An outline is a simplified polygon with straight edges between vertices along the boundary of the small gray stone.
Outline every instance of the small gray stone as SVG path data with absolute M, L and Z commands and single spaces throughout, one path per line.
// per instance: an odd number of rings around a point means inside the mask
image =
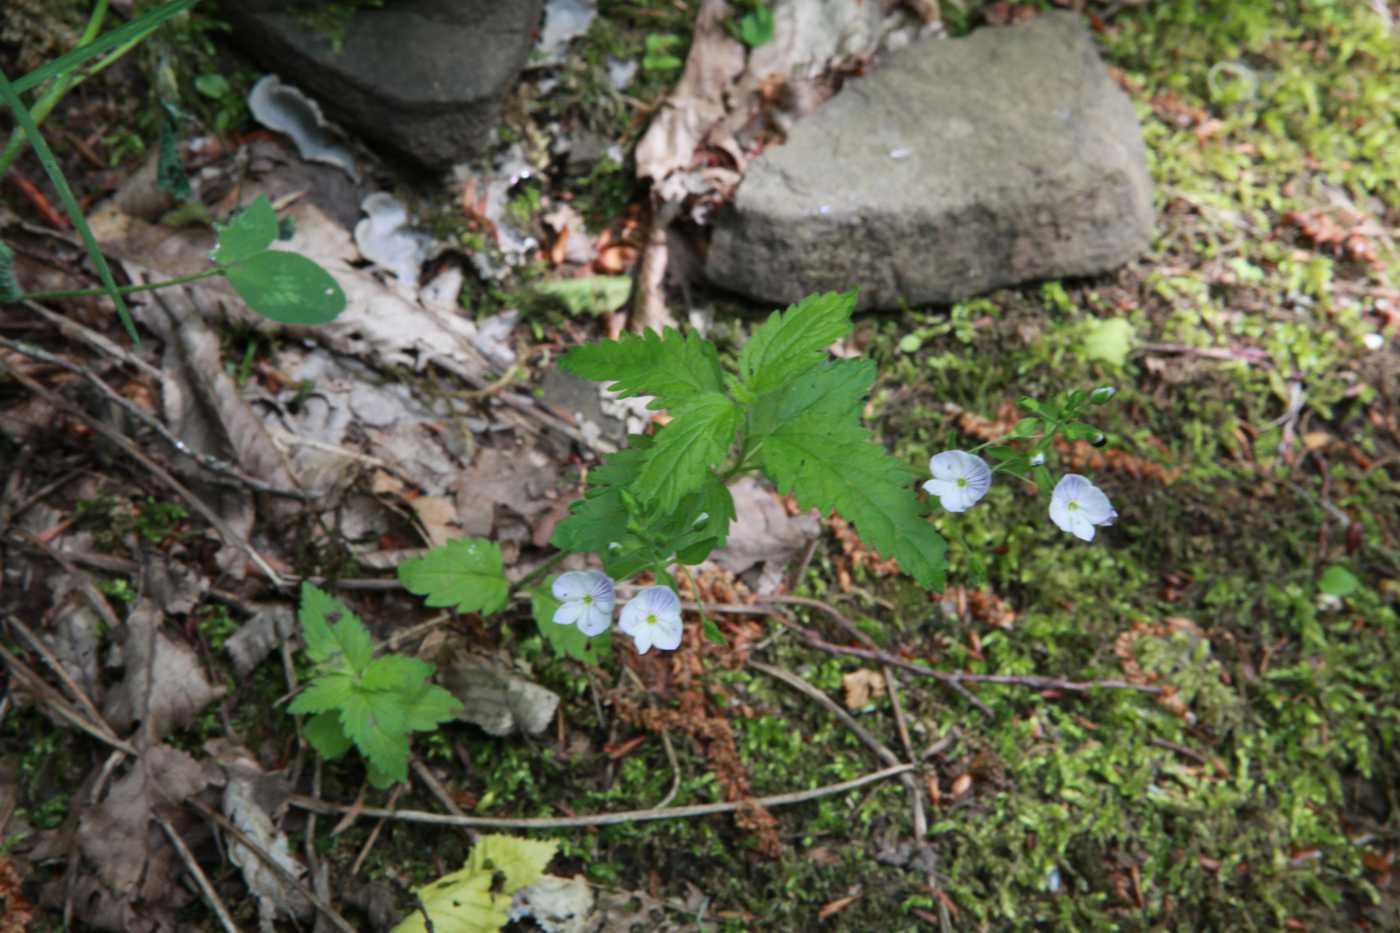
M 309 4 L 274 0 L 225 0 L 222 11 L 234 27 L 234 38 L 261 63 L 317 100 L 330 119 L 421 164 L 439 167 L 480 152 L 489 140 L 503 99 L 516 80 L 533 44 L 533 32 L 540 22 L 541 0 L 501 3 L 494 0 L 394 0 L 381 8 L 365 7 L 353 14 L 338 52 L 328 37 L 306 26 L 296 15 Z
M 995 288 L 1035 279 L 1103 273 L 1133 259 L 1150 246 L 1153 216 L 1145 149 L 1132 103 L 1113 83 L 1077 15 L 1057 12 L 1038 15 L 1026 25 L 982 29 L 964 40 L 926 39 L 899 51 L 796 126 L 785 144 L 771 148 L 751 164 L 732 204 L 718 219 L 705 270 L 713 282 L 761 300 L 791 303 L 810 293 L 859 287 L 861 308 L 954 301 Z

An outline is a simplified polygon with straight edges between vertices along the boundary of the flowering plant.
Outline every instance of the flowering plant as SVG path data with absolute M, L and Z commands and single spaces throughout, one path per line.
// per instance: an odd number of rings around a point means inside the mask
M 550 538 L 558 553 L 526 581 L 512 588 L 504 579 L 499 548 L 485 540 L 458 541 L 400 565 L 400 578 L 409 590 L 426 597 L 429 605 L 490 613 L 504 606 L 510 589 L 525 589 L 568 553 L 595 554 L 602 570 L 566 572 L 531 589 L 534 616 L 541 632 L 559 653 L 594 663 L 609 650 L 617 585 L 644 573 L 651 579 L 621 610 L 617 626 L 643 652 L 678 648 L 684 633 L 674 574 L 703 561 L 726 541 L 736 508 L 727 484 L 745 473 L 761 472 L 802 507 L 839 512 L 881 558 L 895 558 L 905 572 L 931 591 L 945 587 L 946 543 L 928 516 L 934 498 L 947 512 L 966 512 L 985 495 L 996 472 L 1008 473 L 1035 483 L 1048 495 L 1055 484 L 1043 461 L 1056 435 L 1102 443 L 1102 432 L 1081 419 L 1086 407 L 1109 401 L 1114 389 L 1076 390 L 1044 402 L 1026 398 L 1019 403 L 1028 413 L 1006 437 L 970 451 L 944 451 L 930 460 L 929 499 L 918 496 L 912 471 L 872 440 L 860 417 L 876 371 L 870 359 L 831 359 L 825 350 L 850 332 L 856 292 L 814 295 L 768 318 L 739 350 L 736 372 L 726 372 L 714 343 L 670 329 L 578 346 L 562 356 L 561 367 L 578 376 L 609 383 L 618 396 L 651 396 L 650 408 L 667 410 L 671 419 L 652 435 L 637 435 L 588 473 L 588 486 Z M 1058 525 L 1087 540 L 1115 515 L 1103 494 L 1081 477 L 1054 497 L 1052 516 Z M 724 636 L 701 609 L 702 630 L 720 644 Z

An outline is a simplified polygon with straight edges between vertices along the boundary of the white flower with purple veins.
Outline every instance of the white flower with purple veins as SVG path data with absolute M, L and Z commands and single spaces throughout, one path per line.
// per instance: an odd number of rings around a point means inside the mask
M 652 586 L 642 590 L 622 608 L 618 627 L 634 639 L 638 653 L 645 654 L 652 647 L 664 650 L 674 650 L 679 646 L 683 633 L 680 600 L 670 588 L 662 586 Z
M 943 508 L 950 512 L 963 512 L 971 508 L 986 494 L 991 482 L 991 470 L 981 457 L 958 450 L 950 450 L 934 455 L 929 462 L 929 468 L 934 478 L 923 484 L 924 491 L 938 497 Z
M 571 571 L 560 575 L 552 585 L 552 594 L 562 603 L 552 616 L 555 624 L 576 624 L 583 633 L 591 637 L 601 634 L 609 628 L 615 601 L 614 584 L 607 575 L 597 571 Z
M 1086 478 L 1077 474 L 1067 474 L 1058 483 L 1053 491 L 1049 510 L 1051 519 L 1061 529 L 1068 532 L 1085 541 L 1094 540 L 1096 526 L 1105 526 L 1113 524 L 1117 516 L 1107 496 Z

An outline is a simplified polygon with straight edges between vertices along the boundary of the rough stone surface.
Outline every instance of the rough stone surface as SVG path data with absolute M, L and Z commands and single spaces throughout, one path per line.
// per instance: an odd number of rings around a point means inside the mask
M 338 52 L 327 37 L 305 26 L 296 15 L 304 5 L 280 0 L 225 0 L 222 13 L 233 25 L 235 39 L 264 66 L 317 100 L 330 120 L 421 164 L 438 167 L 467 158 L 483 148 L 497 119 L 503 97 L 516 80 L 532 46 L 532 34 L 539 22 L 542 0 L 395 0 L 379 8 L 361 8 L 352 18 Z
M 962 40 L 930 39 L 908 46 L 862 79 L 849 81 L 841 93 L 795 127 L 785 144 L 768 149 L 750 165 L 732 205 L 718 217 L 706 272 L 715 283 L 761 300 L 790 304 L 811 292 L 861 287 L 861 308 L 955 301 L 994 288 L 1034 279 L 1103 273 L 1133 259 L 1150 246 L 1153 215 L 1145 149 L 1133 106 L 1108 76 L 1091 38 L 1074 13 L 1042 13 L 1025 25 L 983 29 Z

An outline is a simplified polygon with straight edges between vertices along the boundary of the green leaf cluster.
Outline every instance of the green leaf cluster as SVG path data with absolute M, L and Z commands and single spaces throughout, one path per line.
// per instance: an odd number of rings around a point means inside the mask
M 367 759 L 370 782 L 379 788 L 406 780 L 411 732 L 433 730 L 462 710 L 462 704 L 447 691 L 428 682 L 435 668 L 422 660 L 392 653 L 375 658 L 372 640 L 364 624 L 345 605 L 309 583 L 303 584 L 299 616 L 308 657 L 315 663 L 315 673 L 306 688 L 294 698 L 288 712 L 309 715 L 304 734 L 320 754 L 327 759 L 337 759 L 353 745 Z
M 1002 443 L 987 447 L 987 456 L 997 463 L 996 469 L 1034 482 L 1042 494 L 1051 494 L 1056 481 L 1043 463 L 1044 458 L 1051 450 L 1055 436 L 1060 435 L 1071 441 L 1088 440 L 1093 446 L 1103 447 L 1109 439 L 1099 428 L 1083 419 L 1089 406 L 1104 405 L 1116 395 L 1116 388 L 1106 384 L 1087 392 L 1076 388 L 1060 396 L 1052 396 L 1043 402 L 1030 397 L 1022 397 L 1017 403 L 1028 415 L 1017 422 L 1003 441 L 1035 440 L 1025 451 Z
M 415 890 L 415 895 L 421 906 L 393 928 L 392 933 L 426 933 L 430 929 L 438 933 L 495 933 L 507 924 L 513 896 L 520 890 L 538 881 L 558 848 L 558 842 L 500 835 L 481 836 L 473 848 L 463 868 Z
M 737 377 L 723 372 L 715 346 L 693 334 L 684 337 L 674 329 L 579 347 L 565 355 L 560 365 L 578 376 L 608 382 L 621 396 L 654 395 L 651 407 L 668 409 L 673 419 L 652 438 L 632 437 L 630 447 L 608 457 L 591 475 L 587 493 L 557 529 L 552 543 L 563 550 L 599 552 L 609 575 L 619 579 L 649 566 L 661 574 L 672 555 L 684 563 L 697 563 L 725 541 L 735 508 L 726 482 L 742 473 L 759 468 L 802 505 L 840 512 L 883 557 L 894 557 L 922 586 L 943 587 L 945 543 L 929 523 L 912 488 L 912 472 L 884 450 L 861 424 L 862 404 L 874 380 L 874 364 L 863 360 L 829 361 L 826 348 L 850 333 L 856 293 L 816 294 L 781 312 L 775 312 L 756 330 L 739 353 Z

